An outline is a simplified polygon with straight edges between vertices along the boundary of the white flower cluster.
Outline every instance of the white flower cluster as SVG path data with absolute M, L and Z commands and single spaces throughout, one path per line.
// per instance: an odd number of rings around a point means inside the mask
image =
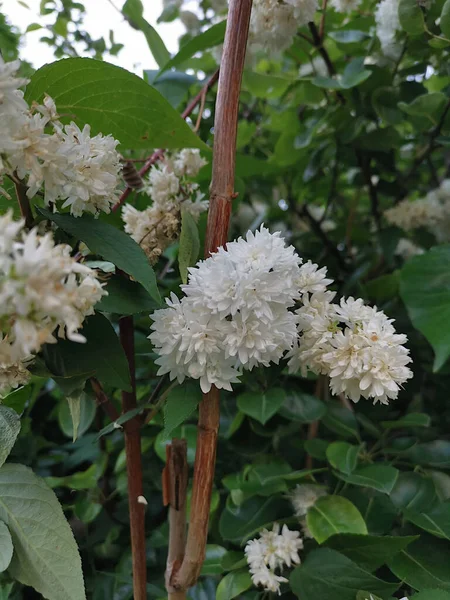
M 289 369 L 292 373 L 300 369 L 305 372 L 309 369 L 318 374 L 327 375 L 330 379 L 330 388 L 333 394 L 344 394 L 356 403 L 362 397 L 385 404 L 391 399 L 397 398 L 400 386 L 412 377 L 412 371 L 406 365 L 411 362 L 409 351 L 404 345 L 407 340 L 405 335 L 396 333 L 392 323 L 383 312 L 365 305 L 361 299 L 342 298 L 339 304 L 332 303 L 335 293 L 327 291 L 307 294 L 303 297 L 303 306 L 297 310 L 299 336 L 297 344 L 290 353 Z
M 291 46 L 298 28 L 313 20 L 318 7 L 317 0 L 254 0 L 251 16 L 249 38 L 251 44 L 269 51 L 280 52 Z
M 398 14 L 399 0 L 383 0 L 377 4 L 375 11 L 376 32 L 380 42 L 383 54 L 389 58 L 396 59 L 400 52 L 398 44 L 396 40 L 396 34 L 401 28 Z
M 400 256 L 404 261 L 410 258 L 424 253 L 424 249 L 418 246 L 408 239 L 406 238 L 401 238 L 399 241 L 395 250 L 395 255 Z
M 41 237 L 35 228 L 28 233 L 23 231 L 23 221 L 14 221 L 9 213 L 0 218 L 0 318 L 1 328 L 0 351 L 0 392 L 24 382 L 28 377 L 25 366 L 34 353 L 38 352 L 43 344 L 56 342 L 55 335 L 77 342 L 84 342 L 85 338 L 78 332 L 86 316 L 94 313 L 93 307 L 106 292 L 98 281 L 94 271 L 70 257 L 71 247 L 63 244 L 55 245 L 50 232 Z
M 154 312 L 151 339 L 158 353 L 159 375 L 169 373 L 172 380 L 176 378 L 181 383 L 187 376 L 199 380 L 203 392 L 208 392 L 212 385 L 229 390 L 244 369 L 277 364 L 285 354 L 289 359 L 290 371 L 310 369 L 316 373 L 330 375 L 330 389 L 336 394 L 344 393 L 356 402 L 361 396 L 385 403 L 388 398 L 396 398 L 400 385 L 413 375 L 405 365 L 411 361 L 404 345 L 407 336 L 396 334 L 391 321 L 382 312 L 364 305 L 362 300 L 341 300 L 341 305 L 333 304 L 334 293 L 325 290 L 332 280 L 326 278 L 326 270 L 308 261 L 304 265 L 292 246 L 286 247 L 279 232 L 272 234 L 263 226 L 255 234 L 248 232 L 245 240 L 240 238 L 190 269 L 188 283 L 181 288 L 186 294 L 181 301 L 173 294 L 167 301 L 168 307 Z M 300 299 L 303 304 L 295 313 L 291 309 Z
M 344 13 L 348 13 L 353 11 L 357 9 L 361 4 L 361 0 L 330 0 L 330 5 L 338 12 Z
M 151 263 L 155 264 L 166 247 L 179 237 L 181 224 L 180 215 L 182 210 L 190 213 L 195 219 L 208 208 L 208 201 L 204 201 L 204 196 L 199 190 L 199 185 L 188 179 L 196 177 L 201 168 L 207 163 L 201 156 L 198 149 L 185 149 L 171 156 L 167 156 L 157 165 L 153 165 L 149 175 L 149 179 L 142 190 L 152 198 L 152 205 L 143 211 L 139 211 L 129 204 L 125 205 L 122 212 L 122 217 L 125 224 L 125 231 L 143 248 Z
M 19 61 L 6 63 L 0 58 L 0 177 L 5 174 L 14 175 L 25 181 L 28 187 L 27 196 L 32 199 L 43 187 L 45 204 L 63 201 L 62 208 L 69 207 L 73 216 L 80 216 L 84 211 L 96 214 L 100 211 L 108 212 L 118 196 L 120 157 L 116 149 L 117 141 L 110 136 L 98 135 L 91 137 L 88 124 L 81 130 L 73 123 L 63 126 L 59 120 L 54 102 L 50 97 L 46 97 L 43 105 L 28 106 L 19 88 L 26 84 L 27 80 L 15 78 L 15 74 L 21 65 Z M 45 132 L 50 127 L 53 133 Z
M 446 179 L 441 183 L 439 187 L 431 191 L 424 197 L 414 201 L 405 199 L 395 206 L 385 211 L 384 216 L 388 222 L 406 231 L 411 231 L 418 228 L 427 228 L 436 238 L 439 243 L 450 241 L 450 179 Z
M 299 550 L 303 549 L 303 542 L 298 531 L 290 531 L 286 525 L 282 525 L 281 534 L 279 524 L 275 523 L 271 531 L 264 529 L 260 532 L 259 537 L 249 541 L 246 546 L 245 551 L 247 561 L 254 585 L 261 586 L 266 590 L 281 594 L 280 589 L 280 584 L 289 580 L 284 577 L 275 573 L 278 569 L 281 573 L 284 566 L 290 567 L 300 563 Z

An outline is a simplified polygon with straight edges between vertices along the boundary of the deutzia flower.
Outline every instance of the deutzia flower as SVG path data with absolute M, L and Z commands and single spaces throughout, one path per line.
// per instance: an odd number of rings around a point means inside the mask
M 304 517 L 309 509 L 315 504 L 318 498 L 327 495 L 327 490 L 322 486 L 314 484 L 298 484 L 294 490 L 289 494 L 289 498 L 292 504 L 297 517 Z
M 298 531 L 290 531 L 286 525 L 283 525 L 280 534 L 280 526 L 275 522 L 271 531 L 264 529 L 260 532 L 259 539 L 250 540 L 245 547 L 245 552 L 247 561 L 254 585 L 261 586 L 268 591 L 272 591 L 280 594 L 280 584 L 289 580 L 275 573 L 277 569 L 281 569 L 285 566 L 291 567 L 293 565 L 300 563 L 299 550 L 303 549 L 303 542 Z
M 394 59 L 398 56 L 399 48 L 396 39 L 396 32 L 401 30 L 398 12 L 399 0 L 383 0 L 377 4 L 375 11 L 375 16 L 377 37 L 379 38 L 382 50 L 384 55 Z
M 84 318 L 94 312 L 94 305 L 106 293 L 90 268 L 77 262 L 70 256 L 71 247 L 63 244 L 55 245 L 50 233 L 40 236 L 36 228 L 27 233 L 19 230 L 23 223 L 14 223 L 10 212 L 0 218 L 0 319 L 3 337 L 0 348 L 0 362 L 7 367 L 19 361 L 28 360 L 32 354 L 38 352 L 43 344 L 56 342 L 55 335 L 77 342 L 82 342 L 86 340 L 78 331 L 82 325 Z M 12 237 L 14 231 L 17 235 L 13 241 Z M 19 375 L 24 372 L 18 369 Z

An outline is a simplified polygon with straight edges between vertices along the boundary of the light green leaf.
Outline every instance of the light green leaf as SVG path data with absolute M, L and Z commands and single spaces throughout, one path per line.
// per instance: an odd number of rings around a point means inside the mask
M 440 20 L 440 26 L 441 30 L 445 37 L 450 38 L 450 0 L 446 0 L 442 9 Z
M 426 588 L 436 588 L 450 591 L 450 571 L 448 567 L 450 563 L 450 552 L 447 541 L 442 540 L 429 536 L 421 536 L 421 538 L 386 563 L 394 574 L 416 590 L 420 591 Z
M 164 429 L 164 435 L 169 439 L 174 429 L 183 423 L 195 410 L 202 397 L 199 387 L 195 383 L 187 381 L 176 387 L 170 392 L 164 405 L 163 412 L 165 428 Z
M 44 217 L 54 222 L 67 233 L 86 244 L 93 253 L 97 254 L 110 261 L 123 271 L 131 276 L 142 285 L 157 302 L 161 302 L 154 272 L 148 261 L 147 257 L 141 247 L 127 234 L 113 226 L 86 215 L 76 218 L 66 214 L 52 213 L 48 210 L 40 209 Z
M 78 436 L 78 431 L 80 423 L 81 413 L 81 399 L 84 393 L 82 391 L 72 396 L 67 396 L 66 400 L 68 405 L 71 417 L 73 433 L 72 437 L 72 441 L 75 442 Z
M 326 541 L 326 546 L 338 551 L 343 554 L 363 568 L 371 572 L 376 570 L 418 538 L 418 536 L 397 537 L 389 536 L 376 536 L 349 534 L 339 534 L 331 537 Z
M 42 479 L 38 477 L 26 466 L 15 464 L 5 464 L 0 469 L 0 518 L 8 527 L 13 541 L 14 553 L 9 568 L 10 575 L 25 585 L 29 585 L 49 600 L 85 600 L 85 596 L 81 562 L 74 536 L 54 493 Z
M 264 425 L 270 418 L 276 414 L 285 401 L 285 391 L 281 388 L 272 388 L 263 392 L 248 392 L 240 395 L 237 399 L 237 404 L 240 411 L 247 415 L 252 417 Z
M 249 91 L 253 96 L 261 98 L 274 99 L 283 95 L 284 93 L 293 82 L 293 80 L 278 76 L 263 74 L 250 70 L 245 70 L 243 76 L 243 89 Z
M 13 554 L 14 549 L 13 546 L 11 535 L 8 528 L 4 522 L 0 521 L 0 573 L 4 572 L 8 567 L 11 561 Z
M 399 472 L 397 469 L 388 465 L 375 464 L 370 466 L 362 467 L 350 474 L 335 472 L 336 476 L 346 482 L 354 485 L 372 488 L 380 492 L 388 494 L 391 492 L 396 482 Z
M 400 292 L 413 325 L 424 335 L 433 347 L 435 354 L 434 371 L 438 371 L 450 356 L 450 329 L 441 325 L 450 321 L 450 244 L 433 248 L 425 254 L 414 257 L 407 261 L 401 272 Z
M 425 24 L 423 14 L 420 6 L 417 2 L 417 0 L 400 0 L 398 8 L 398 13 L 400 24 L 404 31 L 411 35 L 419 35 L 425 31 Z
M 46 93 L 54 99 L 62 117 L 63 123 L 75 120 L 78 126 L 91 125 L 92 134 L 111 134 L 121 142 L 123 148 L 171 148 L 194 147 L 205 148 L 204 144 L 177 112 L 158 92 L 139 77 L 121 68 L 108 63 L 87 58 L 67 58 L 44 66 L 36 71 L 27 87 L 26 98 L 30 104 L 34 101 L 40 102 Z
M 0 404 L 0 467 L 4 464 L 12 449 L 15 443 L 21 427 L 20 419 L 17 413 L 11 408 Z
M 181 229 L 178 256 L 179 268 L 182 281 L 186 284 L 188 273 L 188 268 L 196 263 L 199 254 L 200 246 L 198 227 L 193 217 L 188 211 L 182 210 L 181 215 Z
M 170 60 L 170 55 L 162 39 L 154 27 L 143 18 L 143 5 L 141 0 L 127 0 L 122 9 L 122 13 L 133 28 L 142 31 L 146 38 L 150 50 L 154 58 L 160 67 Z
M 309 528 L 315 540 L 320 544 L 335 534 L 344 533 L 367 534 L 367 528 L 363 518 L 358 510 L 350 500 L 340 496 L 325 496 L 318 499 L 312 507 L 308 511 L 306 519 Z
M 323 600 L 355 600 L 356 594 L 361 590 L 366 590 L 385 599 L 397 590 L 398 584 L 389 583 L 379 579 L 366 570 L 362 568 L 345 556 L 334 550 L 326 548 L 320 548 L 309 553 L 301 565 L 292 572 L 290 579 L 291 588 L 300 600 L 318 599 Z
M 171 68 L 178 66 L 193 56 L 198 52 L 217 46 L 223 42 L 226 28 L 226 21 L 224 20 L 214 25 L 207 30 L 194 37 L 181 47 L 178 53 L 165 64 L 160 70 L 160 74 Z
M 119 275 L 115 275 L 107 279 L 107 284 L 104 289 L 108 292 L 108 296 L 103 296 L 101 300 L 96 305 L 96 310 L 108 313 L 115 313 L 121 315 L 130 315 L 142 313 L 149 313 L 158 308 L 159 306 L 142 285 Z
M 440 116 L 447 100 L 447 97 L 441 92 L 433 92 L 421 95 L 414 99 L 411 103 L 399 102 L 398 107 L 404 112 L 413 117 L 420 117 L 421 119 L 429 121 L 428 126 L 435 126 L 438 124 Z
M 216 592 L 216 600 L 230 600 L 241 594 L 252 586 L 252 580 L 249 571 L 246 569 L 239 571 L 234 571 L 227 574 L 220 582 Z
M 95 418 L 96 408 L 94 401 L 82 392 L 78 397 L 76 396 L 72 398 L 68 397 L 60 402 L 58 406 L 58 422 L 62 431 L 66 436 L 75 440 L 77 436 L 82 436 L 89 428 Z M 74 420 L 78 422 L 77 427 L 74 427 Z M 74 406 L 72 409 L 70 406 L 71 401 Z
M 394 421 L 382 421 L 381 424 L 384 429 L 403 429 L 419 427 L 429 427 L 431 423 L 431 417 L 424 413 L 409 413 L 404 416 Z
M 356 467 L 358 458 L 359 448 L 346 442 L 333 442 L 327 447 L 326 454 L 328 460 L 333 467 L 346 474 L 352 473 Z
M 332 431 L 345 438 L 354 437 L 359 440 L 359 427 L 354 413 L 347 408 L 333 404 L 331 404 L 328 408 L 326 413 L 322 420 L 323 424 Z

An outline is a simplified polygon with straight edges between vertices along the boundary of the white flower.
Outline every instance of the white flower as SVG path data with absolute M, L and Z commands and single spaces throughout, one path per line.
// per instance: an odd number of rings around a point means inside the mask
M 322 486 L 314 484 L 298 484 L 294 490 L 289 494 L 289 498 L 292 504 L 297 517 L 304 517 L 309 509 L 315 504 L 318 498 L 327 495 L 327 490 Z
M 261 530 L 259 539 L 250 540 L 245 547 L 245 552 L 247 561 L 254 585 L 261 585 L 264 589 L 280 594 L 280 584 L 289 580 L 275 573 L 276 569 L 281 569 L 285 566 L 291 567 L 292 565 L 300 563 L 299 550 L 303 549 L 303 542 L 298 531 L 290 531 L 286 525 L 283 526 L 280 534 L 280 526 L 275 522 L 271 531 L 265 529 Z
M 11 212 L 0 218 L 0 318 L 4 340 L 8 346 L 8 359 L 10 363 L 26 359 L 34 353 L 39 351 L 43 344 L 55 342 L 55 335 L 77 342 L 85 341 L 84 337 L 78 333 L 86 316 L 94 313 L 94 305 L 106 293 L 96 278 L 95 271 L 77 262 L 70 256 L 71 248 L 66 245 L 55 245 L 50 232 L 41 237 L 35 228 L 28 233 L 18 231 L 12 220 Z M 15 228 L 17 233 L 16 239 L 10 239 Z
M 310 260 L 301 266 L 299 277 L 295 283 L 302 294 L 310 294 L 318 292 L 324 292 L 328 286 L 334 281 L 326 278 L 327 268 L 325 267 L 319 269 L 317 264 L 312 263 Z
M 160 168 L 159 166 L 153 165 L 150 171 L 149 178 L 149 185 L 145 189 L 153 201 L 153 202 L 169 209 L 173 207 L 174 203 L 178 202 L 178 197 L 180 186 L 179 178 L 165 165 Z
M 361 5 L 361 0 L 330 0 L 330 5 L 338 12 L 346 13 L 351 12 L 357 9 Z
M 381 44 L 383 54 L 389 57 L 396 58 L 398 51 L 398 46 L 396 42 L 396 32 L 401 30 L 398 12 L 399 0 L 383 0 L 377 4 L 375 11 L 376 31 Z
M 401 238 L 399 241 L 395 250 L 395 254 L 406 260 L 410 258 L 424 253 L 424 249 L 418 246 L 408 239 L 406 238 Z
M 173 157 L 174 174 L 178 177 L 188 176 L 189 177 L 196 177 L 202 167 L 206 165 L 207 161 L 201 157 L 199 149 L 183 149 Z

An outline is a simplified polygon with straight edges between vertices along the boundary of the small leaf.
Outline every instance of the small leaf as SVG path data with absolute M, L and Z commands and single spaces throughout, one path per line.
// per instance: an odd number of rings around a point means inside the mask
M 4 572 L 8 567 L 11 561 L 13 554 L 14 549 L 13 546 L 11 535 L 8 528 L 5 523 L 0 521 L 0 573 Z
M 31 586 L 39 593 L 50 600 L 85 600 L 85 596 L 81 562 L 74 536 L 54 493 L 42 479 L 38 477 L 27 467 L 17 464 L 5 464 L 0 469 L 0 518 L 8 527 L 13 541 L 14 553 L 9 568 L 10 575 L 25 585 Z
M 152 55 L 160 67 L 170 60 L 170 55 L 162 39 L 154 27 L 143 18 L 143 6 L 141 0 L 127 0 L 122 8 L 122 12 L 132 27 L 141 31 L 145 36 Z
M 419 35 L 425 31 L 425 26 L 424 17 L 420 6 L 417 0 L 400 0 L 398 7 L 398 13 L 400 24 L 404 31 L 411 35 Z
M 396 88 L 388 87 L 378 87 L 372 94 L 372 104 L 378 116 L 388 125 L 395 125 L 401 123 L 404 118 L 402 112 L 398 107 L 398 91 Z
M 130 315 L 142 313 L 149 313 L 158 308 L 159 306 L 140 283 L 134 282 L 120 275 L 114 275 L 108 279 L 107 284 L 104 289 L 108 292 L 108 296 L 103 296 L 100 301 L 96 304 L 96 310 L 108 313 L 115 313 L 121 315 Z
M 198 404 L 201 400 L 201 393 L 198 386 L 191 382 L 186 382 L 176 387 L 170 392 L 164 405 L 163 411 L 165 428 L 164 429 L 164 435 L 169 439 L 174 429 L 186 421 L 190 415 L 194 412 Z
M 222 579 L 217 588 L 216 596 L 216 600 L 231 600 L 231 598 L 235 598 L 247 590 L 252 586 L 252 580 L 247 569 L 240 571 L 233 571 L 229 573 Z
M 237 404 L 240 411 L 247 415 L 252 417 L 264 425 L 270 418 L 276 414 L 285 401 L 285 391 L 281 388 L 274 388 L 261 392 L 248 392 L 240 395 L 237 399 Z
M 450 0 L 446 0 L 442 9 L 440 20 L 440 26 L 441 30 L 445 37 L 450 38 Z
M 11 408 L 0 404 L 0 467 L 4 464 L 14 445 L 21 428 L 20 418 L 16 412 Z
M 72 398 L 68 397 L 60 402 L 58 408 L 58 422 L 61 429 L 64 434 L 75 441 L 76 437 L 81 436 L 87 431 L 95 418 L 96 406 L 92 399 L 82 392 L 80 395 Z M 78 426 L 74 427 L 74 416 L 75 418 L 75 425 L 78 421 Z M 70 405 L 70 401 L 74 405 L 71 409 Z
M 348 483 L 359 486 L 368 487 L 383 493 L 389 494 L 392 490 L 396 482 L 399 472 L 396 468 L 386 465 L 380 465 L 376 464 L 360 468 L 348 475 L 343 473 L 335 473 L 337 477 Z
M 309 509 L 306 518 L 308 527 L 316 541 L 321 544 L 334 534 L 344 533 L 367 534 L 367 528 L 363 518 L 357 508 L 346 498 L 339 496 L 325 496 L 320 498 L 315 502 L 314 506 Z
M 180 48 L 179 52 L 164 65 L 160 70 L 160 74 L 168 70 L 181 64 L 193 56 L 198 52 L 214 47 L 222 43 L 224 39 L 226 24 L 226 19 L 214 25 L 207 30 L 199 34 L 192 38 Z
M 390 494 L 390 498 L 395 507 L 401 510 L 409 509 L 420 512 L 427 510 L 436 502 L 436 494 L 434 484 L 431 478 L 419 474 L 415 472 L 401 472 L 398 477 L 396 482 Z
M 408 413 L 408 414 L 394 421 L 382 421 L 381 424 L 384 429 L 403 429 L 419 427 L 429 427 L 431 423 L 431 417 L 424 413 Z
M 86 244 L 93 253 L 97 254 L 110 261 L 123 271 L 130 275 L 142 285 L 157 302 L 161 302 L 154 272 L 148 261 L 147 257 L 142 249 L 130 236 L 111 225 L 86 215 L 76 218 L 66 214 L 53 213 L 47 210 L 40 209 L 41 214 L 46 218 L 54 222 L 67 233 Z
M 358 458 L 359 448 L 346 442 L 333 442 L 327 447 L 326 454 L 327 459 L 333 467 L 346 474 L 352 473 L 356 467 Z
M 189 212 L 182 210 L 181 215 L 181 230 L 179 244 L 178 259 L 181 278 L 184 284 L 187 282 L 188 268 L 196 263 L 199 254 L 200 244 L 197 224 L 196 223 L 193 217 Z
M 74 443 L 78 436 L 78 430 L 80 422 L 81 412 L 81 399 L 83 395 L 83 390 L 80 393 L 66 398 L 71 416 L 73 433 L 72 440 Z

